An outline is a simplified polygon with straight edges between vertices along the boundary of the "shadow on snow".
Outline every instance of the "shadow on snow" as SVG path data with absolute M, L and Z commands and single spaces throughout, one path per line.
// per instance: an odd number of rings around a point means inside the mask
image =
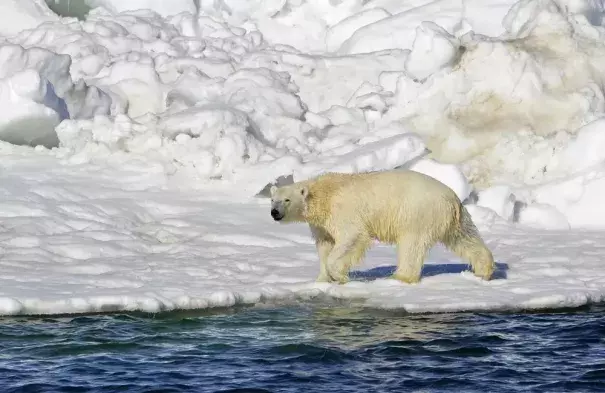
M 467 271 L 471 271 L 470 265 L 462 263 L 447 263 L 445 264 L 427 264 L 423 265 L 422 276 L 424 278 L 444 274 L 458 274 Z M 363 281 L 367 281 L 384 278 L 388 278 L 395 272 L 396 266 L 382 266 L 363 271 L 354 271 L 350 272 L 350 278 Z M 508 264 L 504 263 L 496 263 L 496 269 L 492 279 L 506 279 L 507 277 Z

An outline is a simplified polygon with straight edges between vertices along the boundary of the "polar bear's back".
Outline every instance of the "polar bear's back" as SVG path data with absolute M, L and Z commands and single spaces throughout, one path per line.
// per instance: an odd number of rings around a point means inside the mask
M 357 174 L 344 174 L 332 173 L 323 175 L 315 179 L 310 186 L 311 192 L 317 196 L 315 203 L 321 203 L 329 212 L 330 224 L 326 223 L 329 227 L 340 228 L 350 227 L 355 228 L 363 227 L 369 236 L 384 242 L 395 243 L 402 232 L 435 232 L 435 236 L 439 237 L 441 233 L 446 231 L 459 220 L 460 208 L 460 201 L 453 190 L 437 180 L 421 173 L 407 170 L 395 170 Z
M 394 193 L 398 195 L 406 195 L 406 199 L 413 203 L 417 198 L 427 202 L 434 198 L 448 198 L 459 202 L 458 198 L 452 189 L 441 182 L 425 174 L 409 170 L 385 171 L 351 174 L 339 173 L 326 173 L 313 180 L 313 188 L 319 188 L 334 195 L 362 195 L 366 199 L 370 197 L 383 198 Z

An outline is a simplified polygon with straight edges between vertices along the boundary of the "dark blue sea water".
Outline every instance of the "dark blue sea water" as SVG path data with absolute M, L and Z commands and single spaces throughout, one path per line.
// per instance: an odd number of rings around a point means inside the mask
M 605 391 L 605 306 L 595 306 L 578 310 L 520 314 L 492 313 L 468 313 L 417 315 L 355 308 L 350 305 L 301 304 L 285 306 L 268 306 L 210 312 L 175 312 L 155 315 L 125 314 L 60 317 L 6 317 L 0 319 L 0 392 L 415 392 L 592 392 Z

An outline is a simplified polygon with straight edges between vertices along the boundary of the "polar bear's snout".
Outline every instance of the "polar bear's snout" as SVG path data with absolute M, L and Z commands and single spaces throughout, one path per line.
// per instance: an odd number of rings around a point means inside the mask
M 271 216 L 272 216 L 274 220 L 278 221 L 282 219 L 283 218 L 283 214 L 280 213 L 279 210 L 275 209 L 272 209 L 271 212 Z
M 282 205 L 275 203 L 274 203 L 271 210 L 271 214 L 272 218 L 276 221 L 280 221 L 284 216 L 284 209 Z

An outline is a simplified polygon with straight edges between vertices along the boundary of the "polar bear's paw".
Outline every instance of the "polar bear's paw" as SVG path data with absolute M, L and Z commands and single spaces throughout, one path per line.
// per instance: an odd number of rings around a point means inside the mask
M 407 284 L 416 284 L 420 282 L 420 277 L 400 274 L 394 273 L 391 277 L 391 278 Z

